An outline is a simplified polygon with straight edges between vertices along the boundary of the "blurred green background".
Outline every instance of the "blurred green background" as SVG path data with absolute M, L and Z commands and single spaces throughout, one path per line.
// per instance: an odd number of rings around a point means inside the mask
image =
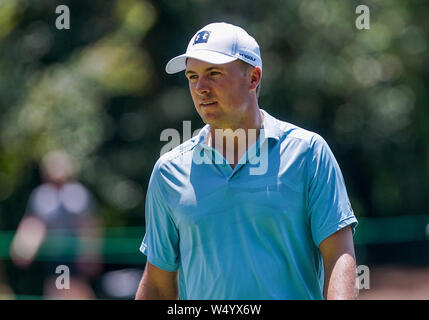
M 192 120 L 192 131 L 204 126 L 193 107 L 184 74 L 169 75 L 164 72 L 166 61 L 185 51 L 188 41 L 197 30 L 210 22 L 223 21 L 242 26 L 259 41 L 264 67 L 259 105 L 276 117 L 321 134 L 331 147 L 341 167 L 353 208 L 360 222 L 355 238 L 358 263 L 371 265 L 387 263 L 429 265 L 428 227 L 429 219 L 429 44 L 429 4 L 423 0 L 402 1 L 280 0 L 255 1 L 197 0 L 162 0 L 158 1 L 116 0 L 67 1 L 63 0 L 0 0 L 0 283 L 9 288 L 13 298 L 36 298 L 42 295 L 41 264 L 50 259 L 49 240 L 40 251 L 35 263 L 25 269 L 17 268 L 8 257 L 11 239 L 25 212 L 30 194 L 42 181 L 39 162 L 48 151 L 59 149 L 67 150 L 78 162 L 80 167 L 78 179 L 95 195 L 103 228 L 103 273 L 126 268 L 144 269 L 145 258 L 138 250 L 144 231 L 144 205 L 146 189 L 152 168 L 166 142 L 160 140 L 160 132 L 167 128 L 183 129 L 183 120 Z M 370 8 L 370 30 L 357 30 L 355 8 L 362 3 Z M 70 8 L 70 30 L 58 30 L 55 26 L 57 6 L 63 4 Z M 92 281 L 98 298 L 110 298 L 104 291 L 101 277 Z

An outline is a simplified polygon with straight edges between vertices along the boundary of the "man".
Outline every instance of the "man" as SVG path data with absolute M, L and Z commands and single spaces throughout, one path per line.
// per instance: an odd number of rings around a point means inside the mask
M 350 205 L 342 175 L 337 163 L 327 144 L 319 135 L 278 120 L 259 108 L 257 91 L 262 77 L 262 64 L 258 43 L 240 27 L 224 23 L 212 23 L 199 30 L 190 41 L 186 53 L 170 60 L 166 67 L 168 74 L 185 70 L 195 108 L 206 124 L 198 135 L 162 156 L 155 165 L 148 188 L 146 204 L 146 231 L 141 250 L 147 257 L 147 264 L 135 299 L 352 299 L 356 297 L 355 282 L 355 261 L 352 234 L 357 222 Z M 239 130 L 247 139 L 237 139 Z M 263 163 L 255 164 L 255 156 Z M 201 157 L 209 161 L 195 161 Z M 251 171 L 259 166 L 263 170 Z

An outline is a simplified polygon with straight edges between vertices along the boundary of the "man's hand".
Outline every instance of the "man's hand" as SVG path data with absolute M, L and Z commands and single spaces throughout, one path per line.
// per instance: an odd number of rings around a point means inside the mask
M 174 300 L 179 298 L 178 289 L 178 271 L 172 272 L 163 270 L 147 262 L 144 273 L 135 297 L 136 300 Z
M 324 261 L 324 271 L 325 277 L 324 292 L 324 296 L 326 300 L 341 299 L 345 300 L 352 299 L 356 299 L 358 295 L 358 291 L 355 286 L 356 272 L 356 264 L 355 257 L 352 234 L 350 227 L 348 226 L 336 232 L 327 238 L 320 244 L 319 249 Z

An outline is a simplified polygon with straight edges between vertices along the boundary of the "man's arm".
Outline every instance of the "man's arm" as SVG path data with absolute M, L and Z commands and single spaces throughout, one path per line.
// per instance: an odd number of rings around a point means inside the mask
M 138 300 L 174 300 L 179 298 L 178 289 L 178 271 L 171 272 L 163 270 L 147 262 L 142 278 L 137 291 L 135 299 Z
M 351 227 L 348 226 L 336 232 L 321 242 L 319 249 L 324 261 L 324 275 L 325 273 L 324 295 L 325 299 L 329 300 L 338 299 L 356 299 L 358 295 L 358 291 L 355 286 L 356 272 L 356 264 Z
M 47 227 L 44 221 L 43 221 L 34 214 L 29 214 L 22 219 L 14 236 L 10 250 L 10 255 L 13 262 L 18 266 L 22 268 L 26 268 L 33 262 L 35 257 L 47 234 Z

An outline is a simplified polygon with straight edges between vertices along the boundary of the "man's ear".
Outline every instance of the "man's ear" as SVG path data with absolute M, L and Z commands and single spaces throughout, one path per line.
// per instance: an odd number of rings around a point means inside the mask
M 255 66 L 257 67 L 250 68 L 250 75 L 251 85 L 249 89 L 254 90 L 259 86 L 261 80 L 262 72 L 260 68 L 261 67 Z

